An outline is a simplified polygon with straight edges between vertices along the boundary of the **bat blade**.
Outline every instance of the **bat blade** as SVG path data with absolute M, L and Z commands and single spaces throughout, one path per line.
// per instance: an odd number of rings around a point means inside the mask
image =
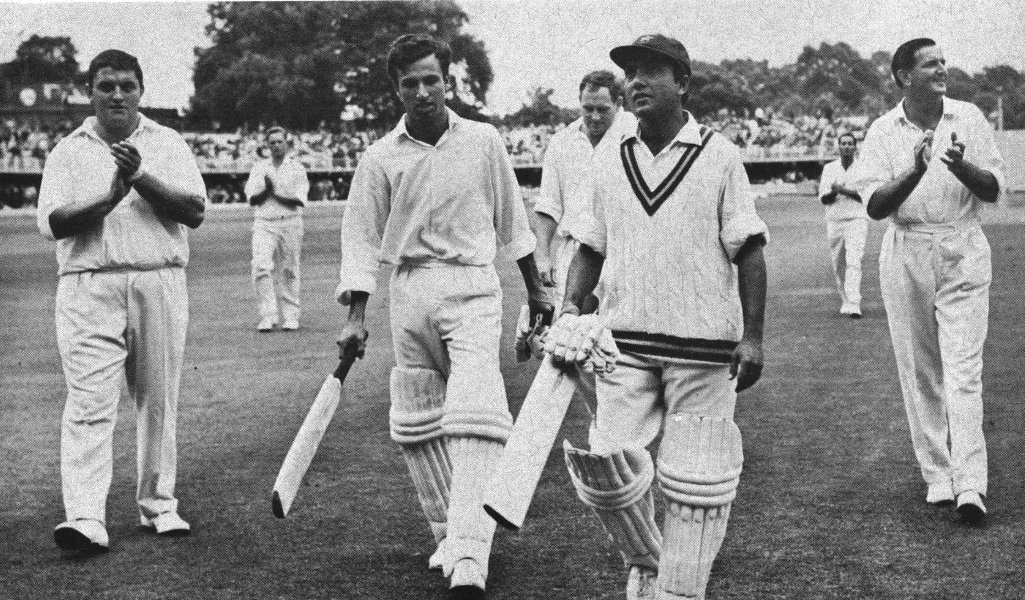
M 326 378 L 319 391 L 282 464 L 274 484 L 272 495 L 272 513 L 279 518 L 284 518 L 289 511 L 304 477 L 315 455 L 316 451 L 337 408 L 343 395 L 342 384 L 355 358 L 342 360 L 334 373 Z
M 495 467 L 484 506 L 485 511 L 499 524 L 508 529 L 519 530 L 522 526 L 546 462 L 559 431 L 577 386 L 577 376 L 575 370 L 565 371 L 552 365 L 550 356 L 546 355 L 528 392 L 499 462 Z

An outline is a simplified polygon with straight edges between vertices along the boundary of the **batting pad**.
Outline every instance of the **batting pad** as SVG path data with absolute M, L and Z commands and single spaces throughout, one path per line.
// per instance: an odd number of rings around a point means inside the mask
M 658 457 L 658 478 L 667 500 L 663 550 L 660 563 L 656 598 L 660 600 L 679 599 L 703 599 L 713 562 L 720 549 L 726 532 L 731 503 L 735 496 L 743 461 L 741 433 L 732 419 L 679 413 L 668 417 Z
M 447 410 L 441 420 L 441 425 L 446 436 L 450 438 L 463 437 L 481 438 L 497 442 L 501 447 L 507 440 L 513 425 L 513 419 L 506 409 L 502 412 L 461 408 Z
M 448 537 L 446 541 L 446 563 L 443 568 L 446 575 L 450 575 L 453 566 L 460 560 L 469 558 L 475 561 L 486 580 L 491 545 L 496 523 L 484 510 L 485 492 L 494 468 L 501 456 L 503 444 L 495 440 L 479 437 L 453 437 L 448 440 L 452 459 L 452 483 L 448 516 Z
M 609 454 L 600 454 L 574 448 L 568 441 L 563 441 L 568 470 L 581 500 L 593 509 L 613 541 L 620 549 L 627 565 L 639 565 L 654 569 L 658 567 L 662 543 L 662 538 L 654 519 L 654 508 L 651 487 L 654 477 L 654 467 L 649 453 L 644 448 L 629 448 L 615 451 Z
M 440 543 L 446 536 L 447 516 L 452 478 L 452 465 L 441 425 L 442 409 L 445 396 L 445 381 L 439 372 L 423 369 L 406 369 L 395 367 L 391 374 L 391 389 L 390 426 L 392 439 L 401 445 L 402 452 L 423 510 L 436 541 Z

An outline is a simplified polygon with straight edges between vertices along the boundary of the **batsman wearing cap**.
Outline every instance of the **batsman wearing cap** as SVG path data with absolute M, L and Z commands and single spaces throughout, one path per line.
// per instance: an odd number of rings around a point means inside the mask
M 983 431 L 982 357 L 988 322 L 991 252 L 979 219 L 983 203 L 996 203 L 1004 188 L 1003 165 L 989 122 L 975 105 L 945 97 L 948 72 L 943 51 L 932 39 L 920 38 L 903 43 L 894 53 L 891 68 L 894 79 L 904 93 L 902 102 L 871 124 L 852 178 L 873 219 L 890 218 L 880 251 L 881 289 L 913 444 L 927 488 L 926 502 L 936 505 L 955 505 L 962 519 L 975 524 L 987 514 L 983 499 L 987 492 L 987 455 Z
M 565 301 L 545 343 L 554 360 L 582 360 L 595 337 L 590 317 L 579 317 L 581 303 L 599 283 L 599 314 L 619 349 L 616 369 L 597 378 L 597 412 L 589 434 L 590 452 L 566 446 L 566 459 L 579 497 L 594 510 L 622 554 L 628 569 L 627 598 L 703 598 L 711 567 L 723 540 L 742 465 L 741 435 L 733 419 L 737 394 L 759 380 L 762 367 L 762 337 L 766 276 L 762 247 L 767 241 L 767 228 L 757 214 L 739 150 L 724 137 L 701 125 L 685 108 L 691 72 L 688 54 L 680 41 L 660 35 L 646 35 L 611 51 L 611 59 L 625 71 L 625 88 L 639 126 L 597 154 L 590 187 L 594 210 L 569 227 L 581 246 L 571 262 Z M 663 531 L 656 525 L 651 485 L 657 479 L 668 504 Z M 662 433 L 656 464 L 646 448 Z
M 439 546 L 429 563 L 451 577 L 451 598 L 483 598 L 495 522 L 483 511 L 483 495 L 492 467 L 500 456 L 512 425 L 499 364 L 502 294 L 494 264 L 497 251 L 517 261 L 526 283 L 532 323 L 545 312 L 550 322 L 552 307 L 533 258 L 535 243 L 517 180 L 500 134 L 493 126 L 462 119 L 445 106 L 450 54 L 449 46 L 425 35 L 403 35 L 392 44 L 387 59 L 388 71 L 406 113 L 395 128 L 367 150 L 356 171 L 342 225 L 342 259 L 337 296 L 351 311 L 337 341 L 342 349 L 362 346 L 368 334 L 363 322 L 368 296 L 376 291 L 376 276 L 381 262 L 396 265 L 390 281 L 391 326 L 396 365 L 391 374 L 390 436 L 401 446 L 423 509 Z

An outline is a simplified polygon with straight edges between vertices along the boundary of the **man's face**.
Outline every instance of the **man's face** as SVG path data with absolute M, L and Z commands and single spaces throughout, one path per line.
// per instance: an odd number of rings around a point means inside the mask
M 856 142 L 852 136 L 846 135 L 838 139 L 838 150 L 841 158 L 846 159 L 852 159 L 856 150 Z
M 272 157 L 279 160 L 284 158 L 287 148 L 287 142 L 283 133 L 275 132 L 268 136 L 266 142 L 267 145 Z
M 633 112 L 640 119 L 649 119 L 670 113 L 681 106 L 681 95 L 686 92 L 689 82 L 689 78 L 680 83 L 675 80 L 671 64 L 667 61 L 658 59 L 652 60 L 646 56 L 625 65 L 624 71 L 626 76 L 625 89 L 630 101 Z
M 947 89 L 947 72 L 945 58 L 941 47 L 933 45 L 918 49 L 915 54 L 915 66 L 906 72 L 905 87 L 909 93 L 944 95 Z
M 435 55 L 430 55 L 415 62 L 404 69 L 398 69 L 397 86 L 397 91 L 406 113 L 411 118 L 418 121 L 425 122 L 444 119 L 445 113 L 446 81 L 439 62 Z
M 133 126 L 138 118 L 138 108 L 142 92 L 142 88 L 133 70 L 115 70 L 110 67 L 104 67 L 96 72 L 91 89 L 90 100 L 97 118 L 103 127 L 116 129 Z
M 581 108 L 585 126 L 590 138 L 601 139 L 611 126 L 619 106 L 619 101 L 613 101 L 608 88 L 602 87 L 596 87 L 587 85 L 581 93 Z

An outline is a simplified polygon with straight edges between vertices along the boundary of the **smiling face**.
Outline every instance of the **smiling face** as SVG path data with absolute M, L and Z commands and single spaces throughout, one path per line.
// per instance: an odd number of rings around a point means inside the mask
M 96 116 L 101 125 L 108 130 L 123 130 L 133 127 L 138 119 L 138 109 L 142 92 L 142 88 L 134 71 L 128 70 L 115 70 L 110 67 L 105 67 L 96 72 L 91 88 L 90 100 Z
M 947 72 L 945 59 L 942 49 L 938 46 L 933 45 L 918 49 L 915 54 L 915 65 L 908 71 L 899 71 L 907 93 L 919 96 L 926 95 L 944 95 L 947 90 Z
M 424 124 L 442 122 L 446 119 L 446 79 L 437 57 L 432 54 L 421 59 L 404 68 L 398 69 L 396 91 L 409 118 Z
M 671 62 L 653 55 L 633 59 L 624 65 L 625 80 L 625 92 L 630 100 L 632 110 L 639 120 L 652 120 L 682 109 L 681 98 L 688 90 L 689 78 L 677 82 Z
M 857 144 L 855 139 L 852 135 L 844 134 L 838 140 L 838 151 L 841 158 L 848 161 L 853 159 L 856 149 Z

